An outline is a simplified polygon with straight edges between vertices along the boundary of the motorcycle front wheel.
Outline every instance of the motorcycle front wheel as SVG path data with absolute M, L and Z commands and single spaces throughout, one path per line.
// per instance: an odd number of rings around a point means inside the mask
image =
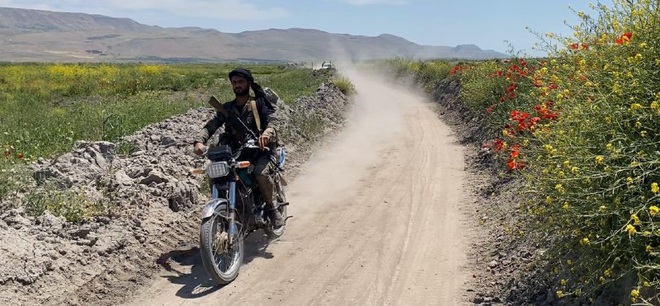
M 226 285 L 236 279 L 243 261 L 244 253 L 244 240 L 241 234 L 236 235 L 231 246 L 229 244 L 229 221 L 215 213 L 214 215 L 202 221 L 200 235 L 200 249 L 202 261 L 206 271 L 209 276 L 220 285 Z M 225 212 L 227 211 L 226 205 L 219 205 L 216 211 Z

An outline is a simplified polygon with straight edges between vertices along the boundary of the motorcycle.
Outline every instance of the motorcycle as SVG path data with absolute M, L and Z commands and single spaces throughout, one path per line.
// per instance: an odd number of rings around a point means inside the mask
M 269 219 L 265 217 L 265 202 L 260 193 L 252 172 L 254 165 L 248 160 L 255 157 L 261 151 L 256 142 L 256 135 L 251 134 L 234 153 L 228 145 L 220 145 L 215 147 L 207 148 L 203 154 L 211 161 L 206 170 L 211 186 L 212 198 L 204 207 L 201 214 L 200 245 L 201 258 L 207 274 L 215 281 L 221 285 L 225 285 L 236 279 L 243 261 L 245 251 L 244 240 L 252 233 L 258 230 L 263 230 L 270 240 L 283 236 L 286 224 L 288 204 L 283 186 L 287 186 L 282 174 L 286 156 L 286 149 L 282 146 L 278 148 L 276 154 L 270 154 L 271 161 L 274 165 L 271 175 L 274 183 L 274 204 L 285 220 L 285 226 L 275 227 Z M 265 219 L 265 223 L 256 222 Z

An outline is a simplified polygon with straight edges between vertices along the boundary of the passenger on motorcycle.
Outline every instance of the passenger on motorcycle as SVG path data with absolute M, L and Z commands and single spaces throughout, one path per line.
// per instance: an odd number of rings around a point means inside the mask
M 284 220 L 281 214 L 275 207 L 273 201 L 273 182 L 269 174 L 274 166 L 271 162 L 271 155 L 275 154 L 275 150 L 277 146 L 277 132 L 273 126 L 274 116 L 274 110 L 268 107 L 265 102 L 263 89 L 254 79 L 250 71 L 243 68 L 236 68 L 229 73 L 229 78 L 236 98 L 222 105 L 227 114 L 237 115 L 256 135 L 260 135 L 258 143 L 263 151 L 256 161 L 250 161 L 255 163 L 254 173 L 259 189 L 266 204 L 266 214 L 276 228 L 284 225 Z M 194 152 L 199 155 L 203 153 L 204 145 L 218 129 L 224 125 L 224 132 L 220 137 L 220 143 L 228 145 L 235 151 L 246 136 L 242 129 L 233 125 L 223 112 L 218 111 L 215 116 L 204 125 L 194 143 Z M 254 97 L 250 95 L 250 88 L 256 93 Z M 257 220 L 257 222 L 265 222 L 265 220 Z

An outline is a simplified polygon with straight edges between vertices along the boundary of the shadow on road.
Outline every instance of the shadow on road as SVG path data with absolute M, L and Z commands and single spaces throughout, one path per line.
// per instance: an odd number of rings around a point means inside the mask
M 175 250 L 162 254 L 157 260 L 158 264 L 168 271 L 177 274 L 164 276 L 172 283 L 182 285 L 176 294 L 179 298 L 192 299 L 199 298 L 220 290 L 223 286 L 218 285 L 207 275 L 200 256 L 200 252 L 198 246 L 180 246 Z M 252 233 L 245 242 L 245 251 L 243 265 L 248 264 L 258 257 L 269 259 L 275 257 L 267 249 L 269 242 L 266 236 L 259 232 Z M 190 273 L 176 269 L 185 266 L 191 266 Z M 176 267 L 172 267 L 172 262 L 177 262 Z

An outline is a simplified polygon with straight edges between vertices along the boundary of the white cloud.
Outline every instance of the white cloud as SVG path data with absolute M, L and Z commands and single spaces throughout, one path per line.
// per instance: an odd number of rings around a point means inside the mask
M 255 19 L 264 20 L 280 19 L 290 16 L 291 12 L 285 8 L 279 7 L 262 7 L 245 1 L 235 0 L 115 0 L 111 1 L 87 0 L 48 0 L 44 1 L 34 0 L 0 0 L 0 6 L 5 7 L 25 8 L 57 11 L 64 12 L 76 12 L 106 15 L 117 17 L 124 17 L 125 13 L 163 14 L 171 17 L 233 20 L 244 20 L 248 22 Z

